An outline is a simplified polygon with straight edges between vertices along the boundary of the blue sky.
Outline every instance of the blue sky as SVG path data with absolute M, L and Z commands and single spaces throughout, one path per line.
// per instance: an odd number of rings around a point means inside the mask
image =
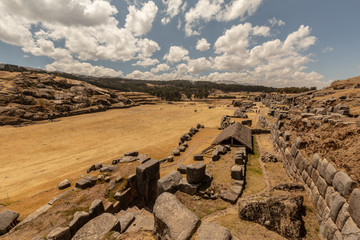
M 163 80 L 180 79 L 216 81 L 225 80 L 278 87 L 289 86 L 313 86 L 322 87 L 330 84 L 333 80 L 344 79 L 360 75 L 360 30 L 358 26 L 360 22 L 360 0 L 301 0 L 203 0 L 195 1 L 173 0 L 52 0 L 0 0 L 0 62 L 32 67 L 97 76 L 117 76 L 140 79 L 154 79 Z

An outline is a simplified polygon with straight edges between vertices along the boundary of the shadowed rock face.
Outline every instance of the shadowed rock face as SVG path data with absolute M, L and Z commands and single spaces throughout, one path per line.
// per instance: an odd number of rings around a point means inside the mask
M 268 229 L 273 231 L 289 239 L 298 239 L 304 236 L 306 232 L 302 218 L 303 205 L 303 196 L 298 196 L 292 197 L 281 195 L 282 196 L 268 197 L 270 198 L 265 197 L 247 200 L 247 199 L 240 201 L 239 204 L 238 214 L 240 219 L 254 222 L 264 226 Z

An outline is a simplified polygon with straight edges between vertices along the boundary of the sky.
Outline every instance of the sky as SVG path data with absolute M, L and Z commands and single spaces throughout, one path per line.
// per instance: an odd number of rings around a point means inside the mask
M 36 68 L 95 76 L 125 77 L 135 79 L 168 80 L 178 79 L 214 81 L 226 80 L 241 83 L 279 87 L 291 86 L 320 88 L 328 85 L 334 80 L 351 78 L 360 75 L 360 27 L 359 0 L 190 0 L 13 0 L 0 0 L 0 62 Z

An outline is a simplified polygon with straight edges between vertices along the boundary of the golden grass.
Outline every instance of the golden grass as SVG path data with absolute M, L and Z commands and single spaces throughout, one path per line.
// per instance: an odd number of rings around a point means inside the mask
M 15 210 L 27 215 L 50 200 L 54 196 L 62 192 L 56 189 L 57 184 L 66 178 L 74 180 L 84 173 L 89 166 L 98 162 L 107 163 L 129 151 L 136 150 L 153 158 L 158 159 L 168 156 L 177 145 L 179 138 L 198 123 L 203 123 L 205 127 L 216 128 L 222 115 L 232 113 L 228 110 L 218 106 L 213 109 L 209 109 L 207 104 L 199 103 L 192 105 L 180 103 L 171 105 L 166 104 L 141 106 L 127 109 L 119 109 L 58 119 L 54 122 L 45 121 L 40 124 L 17 128 L 6 126 L 0 127 L 0 162 L 1 166 L 0 173 L 1 178 L 0 185 L 0 202 L 21 202 L 16 206 L 10 206 Z

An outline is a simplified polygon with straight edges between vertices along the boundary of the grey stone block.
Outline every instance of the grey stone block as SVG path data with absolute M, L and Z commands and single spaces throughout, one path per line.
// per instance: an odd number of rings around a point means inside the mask
M 332 184 L 336 190 L 340 192 L 344 197 L 348 197 L 346 196 L 349 195 L 356 186 L 356 183 L 345 173 L 340 171 L 335 174 Z
M 186 174 L 186 172 L 187 166 L 183 164 L 178 164 L 177 168 L 177 172 L 178 171 L 182 174 Z
M 120 233 L 124 233 L 128 228 L 130 225 L 135 219 L 135 214 L 133 213 L 129 213 L 129 212 L 124 215 L 120 217 L 118 217 L 120 224 L 120 229 L 121 229 Z
M 330 163 L 329 163 L 326 168 L 325 171 L 324 178 L 328 184 L 332 184 L 333 179 L 336 173 L 336 170 L 334 166 Z
M 116 231 L 120 232 L 120 224 L 118 219 L 115 215 L 108 213 L 104 213 L 91 220 L 87 223 L 80 229 L 77 232 L 72 239 L 73 240 L 87 240 L 104 239 L 109 232 L 112 231 Z
M 90 219 L 91 217 L 91 219 L 96 217 L 103 213 L 104 213 L 104 206 L 101 200 L 99 199 L 97 199 L 93 201 L 89 209 Z
M 201 184 L 192 184 L 188 183 L 186 179 L 184 178 L 182 178 L 179 183 L 178 187 L 179 191 L 186 193 L 190 195 L 194 195 L 196 193 L 199 188 Z
M 328 164 L 329 164 L 327 160 L 324 158 L 325 159 L 320 159 L 320 161 L 319 161 L 317 169 L 320 175 L 320 176 L 324 177 L 325 175 L 325 171 Z
M 312 189 L 311 186 L 313 182 L 311 178 L 310 179 L 309 175 L 306 181 L 307 186 L 311 189 Z
M 349 204 L 345 202 L 342 207 L 338 214 L 336 221 L 336 224 L 339 230 L 343 230 L 342 229 L 345 223 L 350 216 L 350 215 L 348 211 L 349 207 Z
M 244 166 L 242 165 L 234 165 L 231 169 L 231 175 L 232 179 L 239 180 L 244 180 Z
M 320 231 L 321 237 L 322 235 L 324 239 L 333 239 L 334 236 L 336 231 L 337 231 L 337 228 L 335 224 L 329 217 L 328 219 L 322 222 L 320 226 Z
M 182 176 L 180 172 L 175 170 L 171 172 L 158 180 L 157 184 L 158 192 L 159 195 L 164 192 L 167 192 L 174 193 L 177 191 L 179 182 L 182 178 Z
M 327 203 L 328 206 L 330 207 L 336 192 L 334 188 L 332 186 L 328 186 L 328 187 L 325 194 L 325 199 Z
M 307 163 L 305 167 L 305 169 L 309 176 L 311 176 L 313 168 L 311 164 L 309 163 Z
M 154 209 L 154 218 L 155 216 L 154 231 L 155 239 L 174 239 L 183 240 L 190 239 L 196 230 L 200 220 L 194 213 L 189 210 L 173 195 L 165 192 L 158 197 L 155 204 Z
M 159 180 L 160 176 L 160 162 L 154 159 L 152 159 L 138 166 L 136 169 L 137 189 L 138 195 L 143 203 L 147 206 L 151 208 L 155 202 L 157 195 L 157 181 Z
M 319 177 L 316 183 L 316 185 L 318 189 L 319 192 L 323 198 L 325 198 L 325 194 L 328 186 L 325 180 L 326 179 L 324 179 L 321 177 Z
M 100 169 L 100 172 L 112 172 L 116 170 L 118 168 L 116 166 L 112 165 L 108 165 L 103 167 Z
M 20 214 L 11 210 L 7 209 L 6 209 L 1 212 L 0 213 L 0 235 L 4 234 L 9 231 L 16 222 Z
M 67 179 L 63 180 L 58 186 L 58 189 L 61 190 L 62 190 L 71 186 L 71 182 Z
M 343 240 L 343 238 L 341 233 L 338 229 L 334 234 L 333 239 L 331 240 Z
M 297 154 L 298 154 L 298 150 L 295 144 L 293 144 L 291 148 L 291 153 L 292 157 L 296 158 Z
M 323 218 L 324 212 L 325 214 L 325 209 L 328 208 L 325 199 L 320 196 L 319 198 L 316 206 L 317 212 L 321 218 L 323 220 L 324 220 Z M 329 211 L 330 213 L 330 210 Z
M 283 164 L 285 164 L 289 162 L 294 160 L 293 156 L 292 156 L 289 148 L 286 148 L 284 152 L 285 157 L 283 161 Z
M 314 167 L 311 173 L 311 177 L 314 183 L 317 183 L 319 176 L 320 176 L 318 172 Z
M 352 218 L 348 218 L 346 222 L 343 227 L 342 231 L 342 235 L 344 240 L 359 240 L 360 238 L 360 230 L 354 222 L 353 222 Z
M 187 165 L 186 175 L 187 181 L 188 183 L 192 184 L 196 184 L 201 183 L 205 175 L 206 164 L 203 162 L 199 162 L 195 164 L 191 164 Z
M 306 183 L 309 177 L 306 171 L 304 169 L 301 174 L 302 178 L 302 180 Z
M 335 222 L 342 207 L 346 201 L 337 191 L 335 194 L 335 196 L 330 207 L 330 215 L 331 219 Z
M 82 189 L 90 188 L 94 186 L 96 183 L 96 179 L 92 176 L 87 176 L 81 179 L 77 182 L 76 183 L 75 187 Z
M 351 217 L 358 227 L 360 227 L 360 189 L 358 188 L 357 188 L 352 191 L 349 202 L 349 212 Z
M 233 240 L 232 235 L 229 229 L 226 228 L 221 226 L 214 223 L 207 222 L 203 222 L 199 228 L 197 234 L 197 239 L 200 240 Z
M 68 227 L 59 227 L 53 230 L 47 235 L 47 239 L 50 240 L 70 240 L 71 238 L 70 228 Z
M 74 236 L 77 231 L 87 223 L 90 219 L 90 214 L 86 212 L 82 211 L 79 211 L 75 213 L 73 219 L 69 224 L 70 231 L 72 236 Z
M 238 194 L 232 192 L 232 191 L 227 190 L 220 192 L 220 198 L 223 200 L 232 204 L 235 204 L 239 196 Z

